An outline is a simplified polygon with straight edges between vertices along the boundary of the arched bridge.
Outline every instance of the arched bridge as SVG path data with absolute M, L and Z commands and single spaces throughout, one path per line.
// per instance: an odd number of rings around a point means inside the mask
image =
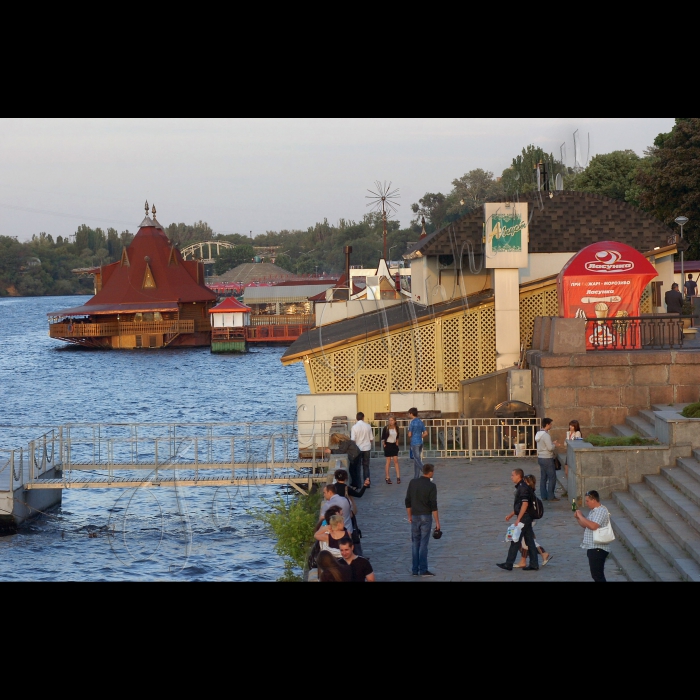
M 219 257 L 221 249 L 232 249 L 236 247 L 236 244 L 224 241 L 207 241 L 195 243 L 181 249 L 181 253 L 184 259 L 199 259 L 206 264 L 211 264 L 215 262 L 213 251 L 215 251 L 215 255 Z

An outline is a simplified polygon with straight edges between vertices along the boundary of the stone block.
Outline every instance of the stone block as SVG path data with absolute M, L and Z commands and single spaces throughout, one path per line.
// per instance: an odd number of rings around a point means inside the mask
M 590 351 L 582 355 L 577 355 L 571 358 L 573 366 L 599 367 L 618 366 L 625 366 L 629 365 L 629 353 L 608 351 Z
M 643 351 L 629 353 L 629 361 L 631 365 L 647 365 L 670 364 L 672 361 L 671 351 L 653 351 L 641 350 Z
M 657 404 L 661 404 L 665 405 L 674 403 L 674 387 L 666 385 L 662 386 L 648 386 L 650 405 Z
M 645 475 L 659 474 L 662 467 L 668 466 L 668 459 L 667 450 L 663 448 L 647 447 L 640 447 L 638 448 L 628 448 L 631 452 L 628 459 L 628 483 L 640 483 L 643 479 Z
M 554 354 L 564 354 L 568 355 L 586 353 L 586 344 L 585 335 L 586 319 L 553 317 L 551 325 L 550 338 L 550 352 Z
M 537 316 L 534 320 L 532 340 L 532 350 L 541 350 L 541 335 L 542 317 Z
M 580 387 L 576 390 L 577 394 L 577 405 L 581 407 L 608 407 L 621 406 L 620 397 L 621 387 L 617 386 L 600 386 L 598 387 Z
M 579 421 L 582 430 L 587 429 L 591 424 L 591 413 L 592 409 L 588 408 L 572 407 L 564 408 L 551 408 L 546 411 L 546 416 L 551 418 L 554 422 L 555 429 L 566 430 L 570 420 L 574 419 Z
M 541 317 L 542 319 L 540 334 L 539 349 L 544 352 L 549 352 L 550 348 L 550 338 L 552 317 Z
M 697 383 L 693 385 L 679 385 L 675 387 L 675 403 L 694 403 L 700 401 L 700 387 Z M 700 436 L 700 426 L 698 429 Z
M 629 367 L 616 366 L 608 367 L 604 366 L 591 371 L 592 383 L 593 386 L 611 387 L 612 386 L 623 386 L 631 383 L 631 373 Z
M 685 364 L 696 365 L 700 364 L 700 353 L 695 349 L 686 349 L 688 350 L 675 351 L 673 354 L 673 360 L 675 364 Z
M 542 403 L 543 409 L 565 407 L 571 407 L 576 406 L 576 389 L 572 387 L 555 387 L 544 389 L 544 394 Z
M 598 426 L 602 426 L 607 433 L 613 425 L 624 424 L 626 418 L 629 413 L 627 407 L 594 407 L 592 410 L 592 425 Z
M 627 481 L 626 476 L 597 476 L 595 477 L 584 477 L 581 479 L 582 485 L 582 493 L 592 490 L 597 490 L 602 501 L 611 498 L 613 491 L 627 490 Z
M 548 368 L 542 373 L 543 387 L 567 387 L 590 386 L 591 382 L 591 370 L 588 368 L 580 368 L 569 367 L 565 368 Z
M 625 386 L 621 388 L 621 405 L 629 407 L 638 407 L 647 408 L 651 405 L 650 400 L 650 391 L 648 386 Z M 639 408 L 638 409 L 634 412 L 638 412 Z
M 642 365 L 632 367 L 632 383 L 636 385 L 660 385 L 669 383 L 668 370 L 668 366 L 664 365 Z
M 570 356 L 562 355 L 542 354 L 540 358 L 540 367 L 566 367 L 570 366 L 571 362 Z
M 674 364 L 669 367 L 669 382 L 671 385 L 676 384 L 681 385 L 696 384 L 700 383 L 700 366 L 696 365 L 680 365 Z

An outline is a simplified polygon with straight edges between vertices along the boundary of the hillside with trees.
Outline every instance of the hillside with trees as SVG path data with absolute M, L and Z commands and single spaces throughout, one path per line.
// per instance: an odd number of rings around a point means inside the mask
M 681 214 L 690 218 L 683 232 L 690 246 L 685 258 L 700 259 L 700 118 L 678 118 L 671 132 L 659 135 L 641 157 L 628 149 L 595 156 L 585 168 L 574 170 L 533 144 L 526 146 L 499 175 L 478 167 L 452 180 L 452 188 L 448 193 L 428 192 L 410 207 L 414 217 L 408 227 L 402 229 L 398 221 L 388 220 L 387 247 L 389 259 L 399 260 L 409 244 L 417 241 L 424 221 L 429 234 L 481 206 L 484 201 L 502 198 L 512 199 L 537 187 L 535 165 L 540 162 L 546 163 L 552 190 L 557 175 L 561 173 L 566 190 L 594 192 L 639 206 L 674 228 L 674 219 Z M 277 247 L 274 264 L 297 274 L 340 272 L 344 269 L 344 246 L 352 245 L 351 263 L 369 267 L 376 265 L 382 253 L 382 222 L 380 214 L 365 213 L 360 220 L 341 219 L 333 225 L 326 219 L 304 229 L 269 231 L 251 238 L 241 234 L 218 234 L 205 222 L 200 220 L 193 224 L 171 223 L 164 231 L 180 249 L 197 242 L 222 240 L 236 244 L 236 248 L 223 250 L 211 273 L 220 274 L 255 257 L 254 247 Z M 129 244 L 135 234 L 110 228 L 104 230 L 81 225 L 68 240 L 41 232 L 22 244 L 10 235 L 0 235 L 0 297 L 9 294 L 27 296 L 81 294 L 92 293 L 92 279 L 71 274 L 72 269 L 108 264 L 119 259 L 123 247 Z

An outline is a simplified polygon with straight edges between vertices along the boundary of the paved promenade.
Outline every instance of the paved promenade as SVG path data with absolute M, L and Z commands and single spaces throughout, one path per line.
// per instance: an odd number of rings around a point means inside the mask
M 512 509 L 514 489 L 509 477 L 513 468 L 520 467 L 540 478 L 536 459 L 496 458 L 473 460 L 434 460 L 440 520 L 444 534 L 440 540 L 429 540 L 429 569 L 437 575 L 433 578 L 418 578 L 411 576 L 411 542 L 404 501 L 407 486 L 413 475 L 413 464 L 405 459 L 401 459 L 402 483 L 398 486 L 392 469 L 392 486 L 384 482 L 384 459 L 371 459 L 372 486 L 358 502 L 357 520 L 363 534 L 363 553 L 370 558 L 378 581 L 410 581 L 417 582 L 440 581 L 577 581 L 592 582 L 585 550 L 580 548 L 584 530 L 574 522 L 570 501 L 545 502 L 545 514 L 535 525 L 537 540 L 553 557 L 550 563 L 536 571 L 514 570 L 510 572 L 499 569 L 495 564 L 505 561 L 508 547 L 504 540 L 507 527 L 505 517 Z M 609 558 L 605 568 L 607 581 L 627 581 Z

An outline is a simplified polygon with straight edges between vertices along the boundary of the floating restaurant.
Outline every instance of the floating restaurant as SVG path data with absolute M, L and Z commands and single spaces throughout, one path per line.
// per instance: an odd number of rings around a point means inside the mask
M 201 261 L 186 261 L 176 246 L 169 240 L 157 219 L 154 205 L 150 217 L 146 201 L 146 214 L 133 241 L 124 249 L 119 262 L 80 271 L 94 275 L 95 296 L 83 305 L 49 313 L 49 334 L 51 338 L 88 347 L 117 349 L 156 348 L 184 346 L 209 346 L 211 341 L 211 326 L 208 312 L 218 297 L 204 285 L 204 266 Z

